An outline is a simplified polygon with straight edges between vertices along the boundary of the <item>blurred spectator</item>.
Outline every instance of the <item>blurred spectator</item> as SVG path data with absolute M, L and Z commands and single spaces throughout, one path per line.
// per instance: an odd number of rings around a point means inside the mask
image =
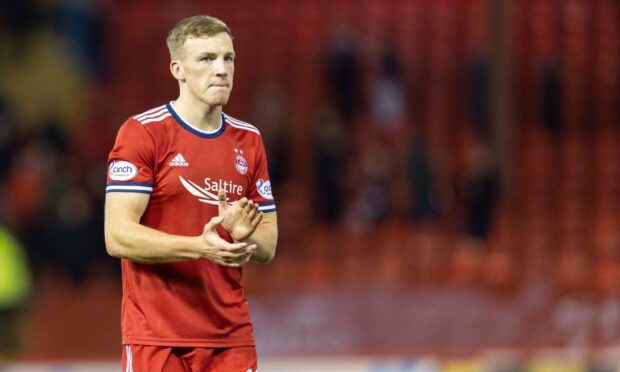
M 361 78 L 360 53 L 357 32 L 349 25 L 345 24 L 341 24 L 335 27 L 327 44 L 327 51 L 323 58 L 323 67 L 325 75 L 325 82 L 328 92 L 344 120 L 349 121 L 354 120 L 361 104 Z
M 7 189 L 9 205 L 9 209 L 13 211 L 13 216 L 18 224 L 31 235 L 28 227 L 39 218 L 39 209 L 46 194 L 47 188 L 52 177 L 60 176 L 55 172 L 58 155 L 55 149 L 45 138 L 37 136 L 26 137 L 14 153 L 14 160 L 11 166 L 7 183 Z
M 315 141 L 314 165 L 315 169 L 314 173 L 315 187 L 315 203 L 319 217 L 329 221 L 337 221 L 341 216 L 343 208 L 343 181 L 346 169 L 345 166 L 345 158 L 347 151 L 347 146 L 344 129 L 338 113 L 332 107 L 324 107 L 319 110 L 317 122 L 317 129 Z
M 550 132 L 556 134 L 562 129 L 563 123 L 563 118 L 561 77 L 562 67 L 560 62 L 557 58 L 546 63 L 543 69 L 541 79 L 541 90 L 540 94 L 541 100 L 541 113 L 544 127 Z
M 373 80 L 370 92 L 370 103 L 373 121 L 380 130 L 397 135 L 402 129 L 404 122 L 406 109 L 405 108 L 406 97 L 403 82 L 404 78 L 402 68 L 397 51 L 398 49 L 392 35 L 387 33 L 383 38 L 379 47 L 379 64 L 377 73 Z
M 290 125 L 288 107 L 287 96 L 282 87 L 272 82 L 265 82 L 258 90 L 255 100 L 253 111 L 254 122 L 263 134 L 262 136 L 267 154 L 269 165 L 269 173 L 273 188 L 277 191 L 288 176 L 289 168 L 289 160 L 290 152 L 289 148 L 290 138 Z
M 392 161 L 391 150 L 387 145 L 371 135 L 359 148 L 359 158 L 354 167 L 347 194 L 351 196 L 347 210 L 347 225 L 357 230 L 367 229 L 371 224 L 376 223 L 388 216 L 390 212 L 388 194 L 390 187 L 393 183 L 394 169 L 395 165 Z
M 29 132 L 38 129 L 37 125 L 46 123 L 46 119 L 51 117 L 56 118 L 64 125 L 75 125 L 87 107 L 86 103 L 88 98 L 89 86 L 83 75 L 84 68 L 71 59 L 57 36 L 56 31 L 47 20 L 37 25 L 37 32 L 31 32 L 23 42 L 15 45 L 7 38 L 2 39 L 0 49 L 5 50 L 15 49 L 19 56 L 12 55 L 8 53 L 0 53 L 0 78 L 3 97 L 11 108 L 11 115 L 17 120 L 22 131 Z
M 0 10 L 1 19 L 0 26 L 2 31 L 6 32 L 6 35 L 12 38 L 16 45 L 23 43 L 26 37 L 41 21 L 41 16 L 40 12 L 36 6 L 34 0 L 22 0 L 18 1 L 0 1 Z M 16 53 L 24 50 L 20 48 L 16 47 L 12 49 Z
M 51 151 L 59 155 L 66 155 L 69 150 L 69 141 L 65 132 L 65 127 L 62 122 L 54 118 L 49 117 L 41 122 L 40 127 L 36 136 L 42 140 L 45 143 L 50 146 Z
M 67 45 L 67 50 L 74 54 L 81 66 L 85 68 L 87 74 L 91 77 L 97 78 L 102 76 L 104 68 L 103 63 L 103 58 L 105 50 L 103 43 L 103 22 L 100 14 L 98 10 L 98 0 L 66 0 L 58 3 L 56 11 L 56 20 L 58 28 Z
M 102 225 L 98 214 L 103 214 L 101 210 L 95 207 L 94 199 L 88 194 L 86 186 L 82 184 L 80 174 L 83 173 L 77 165 L 66 157 L 62 162 L 64 169 L 62 177 L 57 178 L 51 182 L 44 205 L 44 220 L 46 221 L 44 235 L 45 246 L 41 248 L 46 250 L 47 264 L 61 269 L 66 275 L 77 283 L 83 283 L 85 279 L 98 261 L 103 261 L 107 255 L 103 243 Z
M 0 183 L 4 183 L 7 179 L 11 164 L 13 160 L 13 155 L 15 144 L 15 124 L 14 119 L 11 118 L 5 103 L 3 99 L 0 96 Z
M 408 148 L 408 152 L 407 173 L 409 177 L 409 183 L 413 190 L 413 200 L 412 215 L 415 220 L 423 222 L 438 216 L 439 212 L 436 205 L 432 202 L 432 191 L 434 180 L 432 167 L 428 152 L 424 143 L 420 140 L 418 136 L 414 136 Z
M 469 84 L 470 114 L 475 128 L 482 137 L 488 138 L 490 134 L 490 85 L 490 66 L 488 57 L 485 52 L 478 51 L 472 56 L 471 61 L 469 79 Z
M 494 211 L 498 201 L 500 192 L 500 179 L 497 161 L 489 146 L 479 139 L 469 146 L 467 157 L 467 172 L 465 184 L 465 219 L 466 233 L 471 237 L 483 240 L 487 238 L 491 228 Z
M 60 161 L 61 153 L 65 152 L 67 142 L 55 121 L 51 120 L 41 125 L 42 129 L 35 133 L 25 133 L 14 148 L 12 161 L 6 183 L 7 204 L 9 213 L 8 218 L 15 226 L 16 231 L 27 249 L 35 269 L 45 267 L 49 261 L 50 253 L 53 249 L 45 235 L 45 227 L 50 222 L 43 213 L 43 207 L 52 184 L 58 179 L 62 179 L 64 170 L 63 165 Z
M 39 272 L 48 268 L 54 268 L 79 283 L 83 281 L 97 262 L 105 262 L 106 255 L 102 236 L 103 200 L 95 198 L 102 192 L 93 190 L 91 169 L 95 169 L 100 176 L 106 172 L 89 164 L 82 164 L 83 160 L 75 156 L 64 133 L 60 122 L 50 119 L 39 125 L 41 129 L 34 133 L 26 135 L 15 148 L 6 185 L 8 210 L 20 236 L 30 254 L 34 266 Z M 106 181 L 98 179 L 97 187 Z
M 2 223 L 3 218 L 0 214 L 0 331 L 0 359 L 13 353 L 19 348 L 20 338 L 19 328 L 20 324 L 20 315 L 31 289 L 31 276 L 25 252 L 22 246 L 8 229 Z
M 616 93 L 615 91 L 616 97 L 615 96 L 616 103 L 616 121 L 619 125 L 620 123 L 620 63 L 617 68 L 616 81 Z M 620 8 L 620 3 L 619 6 Z

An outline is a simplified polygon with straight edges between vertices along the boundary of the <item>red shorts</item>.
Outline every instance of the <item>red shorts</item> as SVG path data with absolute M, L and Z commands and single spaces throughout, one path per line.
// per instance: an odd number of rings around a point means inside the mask
M 122 357 L 123 372 L 257 372 L 257 354 L 254 346 L 225 348 L 181 347 L 172 347 L 141 345 L 124 345 Z

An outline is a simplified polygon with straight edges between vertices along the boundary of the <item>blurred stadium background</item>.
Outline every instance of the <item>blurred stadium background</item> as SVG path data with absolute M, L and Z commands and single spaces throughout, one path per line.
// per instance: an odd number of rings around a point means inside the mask
M 0 9 L 0 371 L 111 371 L 120 368 L 119 310 L 121 290 L 119 263 L 105 254 L 102 225 L 106 159 L 118 127 L 128 116 L 175 98 L 176 84 L 170 75 L 164 41 L 168 30 L 180 19 L 195 13 L 221 17 L 233 30 L 237 55 L 235 88 L 226 112 L 258 125 L 267 146 L 281 227 L 278 255 L 271 265 L 246 267 L 245 279 L 263 371 L 472 371 L 539 372 L 620 371 L 620 3 L 616 0 L 297 0 L 161 1 L 131 0 L 3 0 Z

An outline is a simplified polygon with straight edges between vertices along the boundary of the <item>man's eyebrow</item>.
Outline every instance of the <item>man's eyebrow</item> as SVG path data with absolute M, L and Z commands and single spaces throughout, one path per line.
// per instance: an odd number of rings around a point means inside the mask
M 209 56 L 216 56 L 220 53 L 212 52 L 205 51 L 207 52 L 200 52 L 199 55 L 200 57 Z M 226 52 L 225 54 L 224 52 L 224 56 L 235 56 L 235 52 Z

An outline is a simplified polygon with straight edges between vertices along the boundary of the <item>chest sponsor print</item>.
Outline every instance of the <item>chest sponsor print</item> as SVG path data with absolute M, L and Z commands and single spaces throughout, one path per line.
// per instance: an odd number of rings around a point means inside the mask
M 232 194 L 235 199 L 243 195 L 244 190 L 243 186 L 236 184 L 232 181 L 226 181 L 221 179 L 212 179 L 208 177 L 204 179 L 204 187 L 192 181 L 179 176 L 180 182 L 189 193 L 197 197 L 199 201 L 205 203 L 213 205 L 218 205 L 218 191 L 221 187 L 230 197 Z

